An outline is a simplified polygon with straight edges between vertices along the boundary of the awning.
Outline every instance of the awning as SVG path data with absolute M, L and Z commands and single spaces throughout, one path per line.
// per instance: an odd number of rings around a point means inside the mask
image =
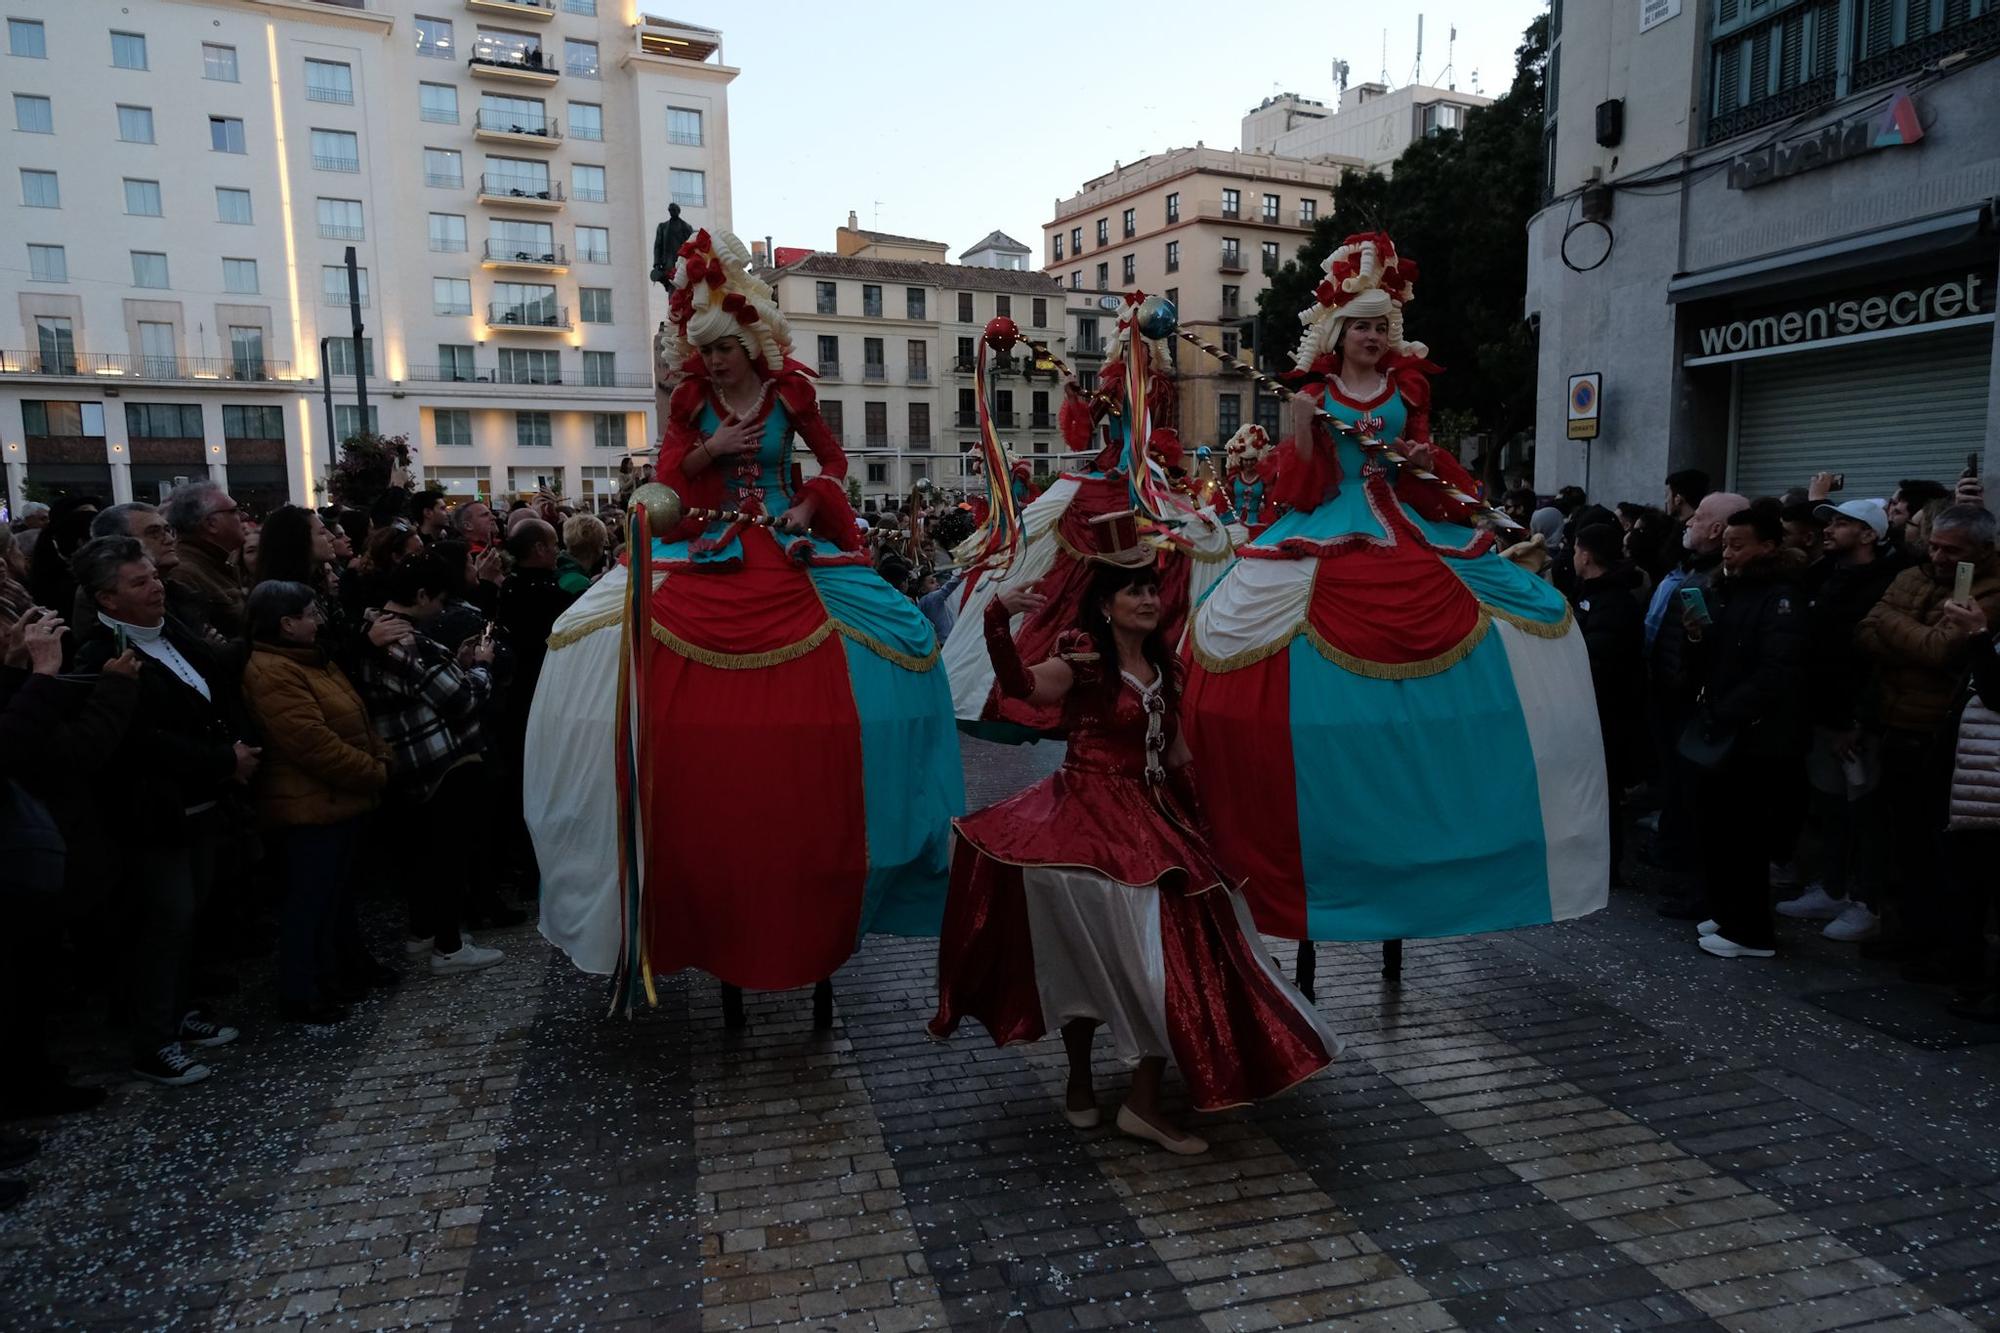
M 1993 241 L 1992 206 L 1982 205 L 1719 267 L 1676 276 L 1667 286 L 1668 303 L 1680 303 L 1805 283 L 1824 276 L 1851 272 L 1866 252 L 1872 273 L 1881 274 L 1885 259 L 1901 267 L 1910 261 Z

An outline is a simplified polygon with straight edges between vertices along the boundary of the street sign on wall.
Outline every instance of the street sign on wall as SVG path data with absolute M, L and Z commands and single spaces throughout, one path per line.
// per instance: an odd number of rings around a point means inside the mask
M 1682 9 L 1682 0 L 1640 0 L 1640 17 L 1639 32 L 1643 33 L 1658 25 L 1678 16 Z
M 1598 437 L 1601 405 L 1601 372 L 1589 372 L 1570 376 L 1568 383 L 1568 398 L 1567 405 L 1568 421 L 1567 438 L 1574 440 L 1590 440 Z

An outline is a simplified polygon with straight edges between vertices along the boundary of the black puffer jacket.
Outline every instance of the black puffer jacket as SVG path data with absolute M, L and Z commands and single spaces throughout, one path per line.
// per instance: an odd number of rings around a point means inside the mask
M 1826 560 L 1815 566 L 1808 581 L 1806 684 L 1809 720 L 1814 725 L 1840 732 L 1873 719 L 1875 710 L 1870 697 L 1874 666 L 1854 641 L 1857 627 L 1906 565 L 1900 554 L 1882 553 L 1866 565 L 1853 565 Z
M 1646 671 L 1644 640 L 1644 608 L 1637 593 L 1643 577 L 1635 567 L 1623 562 L 1601 576 L 1580 582 L 1573 607 L 1588 652 L 1595 696 L 1607 757 L 1615 774 L 1629 774 L 1643 760 L 1646 741 L 1644 718 Z
M 1803 753 L 1807 736 L 1803 680 L 1806 627 L 1805 605 L 1796 585 L 1806 563 L 1802 553 L 1781 550 L 1777 555 L 1752 563 L 1739 574 L 1714 578 L 1705 595 L 1714 623 L 1688 645 L 1689 676 L 1702 692 L 1702 707 L 1715 724 L 1737 736 L 1737 752 L 1746 756 L 1779 757 Z

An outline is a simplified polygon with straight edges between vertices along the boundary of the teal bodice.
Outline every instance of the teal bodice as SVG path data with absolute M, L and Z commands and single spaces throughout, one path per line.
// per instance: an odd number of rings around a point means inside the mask
M 761 446 L 755 458 L 760 468 L 755 479 L 740 479 L 734 475 L 734 464 L 725 476 L 726 507 L 740 507 L 740 501 L 753 491 L 761 493 L 766 509 L 775 514 L 788 507 L 791 491 L 792 431 L 788 414 L 782 402 L 775 398 L 764 421 Z M 721 416 L 712 404 L 705 403 L 698 420 L 703 434 L 712 434 L 721 427 Z

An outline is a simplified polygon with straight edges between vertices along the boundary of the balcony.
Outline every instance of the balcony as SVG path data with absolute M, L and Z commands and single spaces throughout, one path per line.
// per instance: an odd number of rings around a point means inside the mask
M 441 172 L 425 172 L 425 182 L 428 187 L 452 189 L 461 189 L 465 186 L 462 172 L 455 173 Z
M 870 449 L 885 449 L 889 447 L 890 439 L 887 433 L 868 432 L 864 434 L 863 447 Z
M 349 294 L 343 286 L 340 290 L 322 290 L 322 305 L 329 307 L 347 307 L 350 303 Z M 372 303 L 368 291 L 361 291 L 355 304 L 362 308 L 369 308 Z
M 977 411 L 957 411 L 955 415 L 955 425 L 959 428 L 977 428 L 979 423 Z
M 1236 320 L 1241 318 L 1241 308 L 1238 302 L 1223 302 L 1219 308 L 1219 320 Z
M 1242 252 L 1228 249 L 1223 249 L 1218 264 L 1218 271 L 1223 273 L 1240 274 L 1247 272 L 1247 267 Z
M 538 22 L 550 22 L 556 13 L 555 0 L 466 0 L 466 8 L 477 13 Z
M 482 267 L 493 268 L 529 269 L 554 273 L 566 273 L 568 268 L 566 248 L 560 244 L 528 244 L 517 241 L 488 240 L 483 247 Z
M 1266 275 L 1275 275 L 1283 265 L 1280 257 L 1271 255 L 1263 255 L 1261 259 L 1261 272 Z
M 478 198 L 482 203 L 520 206 L 553 210 L 560 210 L 566 201 L 561 183 L 532 178 L 488 173 L 480 176 Z
M 1009 429 L 1017 429 L 1020 424 L 1020 414 L 1010 411 L 996 411 L 991 414 L 994 425 L 998 428 Z
M 1270 215 L 1259 212 L 1253 214 L 1241 208 L 1232 209 L 1215 202 L 1197 201 L 1195 215 L 1200 221 L 1236 223 L 1289 230 L 1312 226 L 1311 220 L 1283 213 Z
M 1030 428 L 1038 430 L 1054 429 L 1056 424 L 1055 415 L 1045 412 L 1031 412 L 1030 417 Z
M 318 223 L 317 232 L 320 238 L 349 241 L 365 240 L 365 227 L 361 225 L 351 225 L 327 223 Z
M 953 372 L 960 374 L 971 374 L 976 372 L 976 359 L 972 357 L 956 357 L 953 363 Z
M 608 381 L 602 376 L 580 383 L 563 384 L 559 376 L 547 375 L 536 377 L 524 372 L 510 376 L 489 366 L 467 367 L 460 365 L 413 365 L 406 368 L 403 379 L 408 382 L 431 383 L 471 383 L 525 387 L 560 384 L 568 390 L 599 388 L 644 389 L 653 387 L 653 379 L 648 375 L 621 373 L 612 375 Z
M 568 309 L 539 303 L 517 304 L 495 302 L 488 305 L 487 325 L 496 329 L 518 329 L 543 332 L 564 332 L 573 328 Z
M 1093 338 L 1087 339 L 1079 338 L 1072 349 L 1073 354 L 1080 355 L 1101 356 L 1105 354 L 1106 344 L 1102 338 Z
M 314 168 L 323 171 L 346 173 L 358 173 L 360 169 L 359 157 L 314 154 L 312 159 Z
M 140 357 L 73 352 L 46 355 L 38 351 L 0 350 L 0 375 L 34 375 L 90 379 L 119 378 L 148 381 L 228 381 L 250 383 L 294 380 L 290 362 L 251 358 Z
M 336 104 L 351 105 L 355 102 L 352 88 L 323 84 L 308 84 L 306 88 L 307 101 Z
M 931 379 L 928 365 L 912 365 L 907 367 L 906 377 L 909 384 L 929 384 Z
M 498 81 L 531 83 L 546 86 L 556 84 L 561 72 L 546 59 L 537 48 L 519 56 L 498 52 L 484 56 L 474 55 L 468 59 L 469 72 L 475 77 Z
M 869 362 L 864 364 L 864 380 L 871 382 L 886 382 L 886 368 L 883 363 Z
M 821 378 L 836 379 L 840 378 L 840 362 L 836 359 L 820 359 L 817 364 L 818 373 Z
M 539 148 L 554 149 L 560 145 L 562 134 L 556 122 L 546 117 L 519 116 L 481 108 L 475 115 L 475 137 L 483 141 Z

